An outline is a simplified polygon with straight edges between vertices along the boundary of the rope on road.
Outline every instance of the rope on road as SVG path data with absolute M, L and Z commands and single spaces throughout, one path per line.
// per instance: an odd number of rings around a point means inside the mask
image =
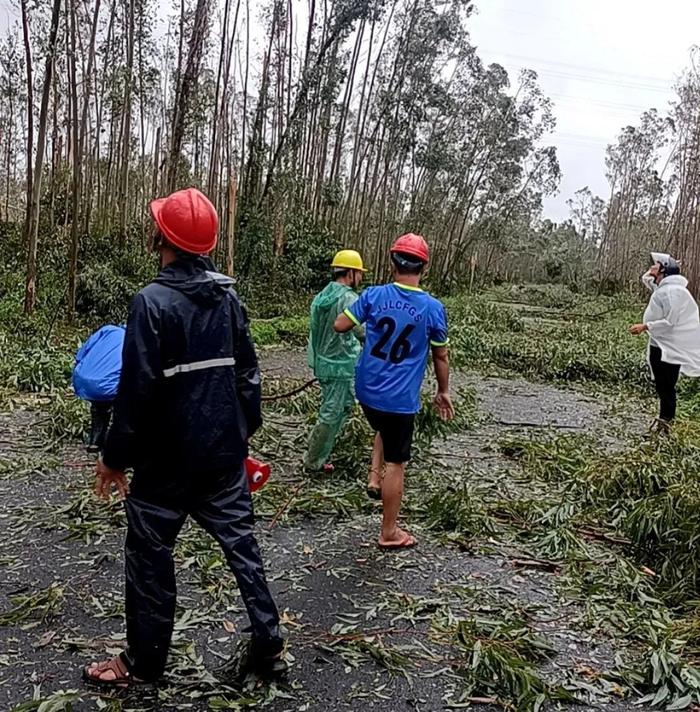
M 281 400 L 293 397 L 304 391 L 313 385 L 317 383 L 317 379 L 315 378 L 308 381 L 301 386 L 287 393 L 272 395 L 263 395 L 261 399 L 264 402 L 268 402 Z

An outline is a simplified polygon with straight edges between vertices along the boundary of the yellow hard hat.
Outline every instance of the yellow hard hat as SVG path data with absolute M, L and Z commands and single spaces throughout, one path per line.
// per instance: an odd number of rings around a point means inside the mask
M 340 251 L 335 255 L 331 264 L 331 267 L 358 270 L 364 272 L 368 271 L 363 266 L 362 258 L 358 251 L 346 249 Z

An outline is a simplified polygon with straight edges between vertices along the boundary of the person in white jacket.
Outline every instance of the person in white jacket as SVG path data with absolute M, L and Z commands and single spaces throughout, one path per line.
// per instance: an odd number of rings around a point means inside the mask
M 648 331 L 649 337 L 648 359 L 660 402 L 660 410 L 657 425 L 660 430 L 668 430 L 676 414 L 676 387 L 680 374 L 692 377 L 700 376 L 700 317 L 697 303 L 687 288 L 688 280 L 680 274 L 680 264 L 668 254 L 652 252 L 651 257 L 654 264 L 642 278 L 643 283 L 653 292 L 643 317 L 643 323 L 633 325 L 630 330 L 634 336 Z

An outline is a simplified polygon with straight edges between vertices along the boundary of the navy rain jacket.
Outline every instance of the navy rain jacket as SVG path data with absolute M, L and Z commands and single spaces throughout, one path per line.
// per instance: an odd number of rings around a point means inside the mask
M 114 408 L 113 419 L 102 456 L 106 465 L 117 470 L 134 469 L 135 483 L 155 491 L 184 491 L 217 476 L 238 471 L 248 452 L 247 441 L 262 423 L 260 372 L 249 332 L 247 315 L 232 287 L 233 280 L 217 272 L 209 258 L 180 259 L 162 269 L 156 279 L 137 294 L 131 303 L 123 351 L 122 373 Z

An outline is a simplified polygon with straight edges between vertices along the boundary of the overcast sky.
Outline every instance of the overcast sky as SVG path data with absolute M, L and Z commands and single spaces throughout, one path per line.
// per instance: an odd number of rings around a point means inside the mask
M 547 141 L 556 145 L 563 174 L 559 194 L 545 201 L 545 216 L 559 221 L 569 216 L 566 201 L 578 189 L 586 185 L 605 198 L 608 193 L 604 161 L 605 148 L 625 125 L 635 124 L 641 112 L 652 106 L 664 112 L 673 96 L 672 86 L 689 62 L 689 50 L 695 44 L 700 44 L 700 0 L 499 0 L 475 0 L 479 11 L 471 20 L 472 39 L 484 61 L 503 64 L 515 80 L 520 69 L 526 67 L 538 71 L 543 90 L 553 101 L 557 126 L 554 136 Z
M 700 43 L 700 0 L 485 0 L 475 0 L 478 9 L 469 22 L 472 39 L 484 61 L 500 63 L 507 68 L 515 85 L 520 68 L 527 67 L 537 71 L 543 91 L 553 100 L 557 126 L 555 134 L 545 140 L 556 145 L 563 174 L 559 194 L 545 200 L 544 215 L 558 221 L 568 217 L 567 200 L 580 188 L 586 185 L 603 197 L 608 196 L 604 159 L 606 145 L 613 141 L 623 126 L 635 124 L 643 110 L 654 107 L 664 112 L 673 96 L 673 84 L 689 63 L 690 47 Z M 0 29 L 4 30 L 17 15 L 14 0 L 0 0 Z M 307 0 L 294 0 L 294 7 L 304 8 Z

